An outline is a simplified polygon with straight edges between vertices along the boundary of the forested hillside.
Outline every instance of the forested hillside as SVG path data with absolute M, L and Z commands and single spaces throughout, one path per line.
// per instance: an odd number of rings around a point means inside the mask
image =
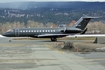
M 1 10 L 0 8 L 0 21 L 1 23 L 12 22 L 24 22 L 26 25 L 28 20 L 32 20 L 36 22 L 40 22 L 45 24 L 49 22 L 51 22 L 57 24 L 67 24 L 71 22 L 72 20 L 76 20 L 77 21 L 81 16 L 85 15 L 94 16 L 98 16 L 102 18 L 95 20 L 96 21 L 100 21 L 105 22 L 105 2 L 19 2 L 17 3 L 1 3 L 0 6 Z
M 64 24 L 68 25 L 71 25 L 72 22 L 76 22 L 80 17 L 84 15 L 91 16 L 95 16 L 100 17 L 99 19 L 95 19 L 91 21 L 92 23 L 97 22 L 98 25 L 99 23 L 103 25 L 104 26 L 103 24 L 105 23 L 105 2 L 16 2 L 18 3 L 15 2 L 11 3 L 0 3 L 0 33 L 2 33 L 11 28 L 15 28 L 16 27 L 20 28 L 29 27 L 51 27 L 53 24 L 55 28 L 57 24 L 58 25 Z M 105 28 L 105 27 L 100 26 L 100 27 L 96 29 L 99 31 L 103 31 L 99 33 L 105 33 L 104 31 L 105 29 L 101 29 L 104 28 Z M 94 24 L 93 26 L 94 28 L 98 26 Z M 91 27 L 92 26 L 89 26 L 91 30 L 88 31 L 91 31 L 92 30 Z

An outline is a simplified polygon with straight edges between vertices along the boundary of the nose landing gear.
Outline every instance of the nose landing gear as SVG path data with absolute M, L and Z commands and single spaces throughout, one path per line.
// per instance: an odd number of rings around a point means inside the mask
M 9 42 L 12 42 L 12 40 L 9 40 Z
M 12 42 L 12 40 L 13 39 L 9 38 L 9 42 Z

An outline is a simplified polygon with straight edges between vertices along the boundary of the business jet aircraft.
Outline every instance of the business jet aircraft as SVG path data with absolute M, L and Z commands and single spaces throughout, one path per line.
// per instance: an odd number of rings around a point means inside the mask
M 90 20 L 94 18 L 98 18 L 97 17 L 83 16 L 75 23 L 75 25 L 71 27 L 67 26 L 69 27 L 52 28 L 14 28 L 9 30 L 2 34 L 3 36 L 10 37 L 26 37 L 41 38 L 50 38 L 52 42 L 53 41 L 57 41 L 57 38 L 66 37 L 64 36 L 74 35 L 79 33 L 80 34 L 85 34 L 85 33 L 87 30 L 87 28 L 85 28 Z

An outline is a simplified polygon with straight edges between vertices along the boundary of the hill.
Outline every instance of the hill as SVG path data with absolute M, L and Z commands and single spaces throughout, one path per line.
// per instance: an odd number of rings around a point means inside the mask
M 27 24 L 27 21 L 30 20 L 37 22 L 40 22 L 45 24 L 49 22 L 51 22 L 57 24 L 66 24 L 71 23 L 72 20 L 76 20 L 77 21 L 83 14 L 91 16 L 96 16 L 103 17 L 97 20 L 94 21 L 100 21 L 105 22 L 105 11 L 104 6 L 105 8 L 105 2 L 14 2 L 12 3 L 0 3 L 0 21 L 1 23 L 12 22 L 25 22 L 23 23 Z

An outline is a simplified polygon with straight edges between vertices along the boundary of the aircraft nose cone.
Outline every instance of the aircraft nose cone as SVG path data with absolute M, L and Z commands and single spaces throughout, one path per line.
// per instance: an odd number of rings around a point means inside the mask
M 7 36 L 8 34 L 7 33 L 3 33 L 2 36 Z
M 3 36 L 10 37 L 14 37 L 15 36 L 14 33 L 8 32 L 6 32 L 1 35 Z
M 3 33 L 2 36 L 5 36 L 5 33 Z

